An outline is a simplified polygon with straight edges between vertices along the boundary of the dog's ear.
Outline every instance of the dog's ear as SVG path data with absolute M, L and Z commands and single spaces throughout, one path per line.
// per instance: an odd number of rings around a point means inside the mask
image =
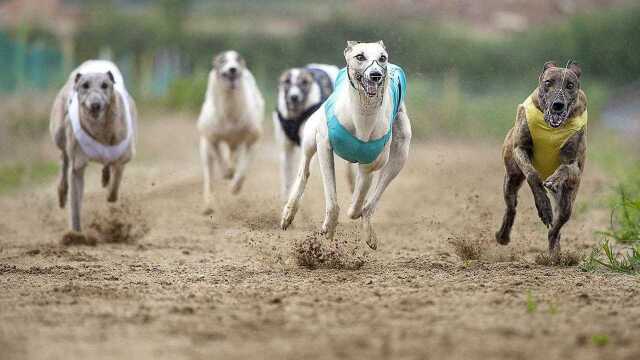
M 569 65 L 566 67 L 570 70 L 576 75 L 579 80 L 581 76 L 581 67 L 578 63 L 571 61 L 570 61 Z
M 361 42 L 358 41 L 347 41 L 347 45 L 344 51 L 344 52 L 345 57 L 347 53 L 355 46 Z
M 78 72 L 75 77 L 74 81 L 74 85 L 75 84 L 77 85 L 78 82 L 82 76 L 82 74 Z
M 213 57 L 212 62 L 212 66 L 214 69 L 218 68 L 219 65 L 223 59 L 224 55 L 224 52 Z
M 542 72 L 540 73 L 539 78 L 539 82 L 542 81 L 542 78 L 544 74 L 548 69 L 557 67 L 557 66 L 554 61 L 548 61 L 544 63 Z
M 107 71 L 107 75 L 109 79 L 110 79 L 113 84 L 117 83 L 116 82 L 114 77 L 111 71 Z
M 382 48 L 386 50 L 386 47 L 383 41 L 384 40 L 379 40 L 377 43 L 382 46 Z
M 556 63 L 553 61 L 548 61 L 544 63 L 543 68 L 543 72 L 551 68 L 557 67 Z

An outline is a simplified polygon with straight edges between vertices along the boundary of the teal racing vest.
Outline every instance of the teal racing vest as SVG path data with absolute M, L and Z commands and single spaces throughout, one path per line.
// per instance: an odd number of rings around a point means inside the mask
M 380 138 L 367 141 L 362 141 L 348 131 L 339 121 L 335 113 L 335 104 L 342 91 L 346 91 L 345 87 L 350 86 L 347 72 L 347 68 L 341 69 L 337 76 L 334 91 L 324 104 L 325 113 L 327 120 L 329 140 L 334 152 L 344 159 L 352 163 L 369 164 L 373 162 L 381 153 L 392 134 L 392 126 L 397 117 L 401 105 L 406 95 L 406 77 L 402 68 L 393 64 L 388 64 L 387 68 L 389 84 L 385 95 L 391 96 L 393 107 L 389 123 L 389 128 L 386 134 Z

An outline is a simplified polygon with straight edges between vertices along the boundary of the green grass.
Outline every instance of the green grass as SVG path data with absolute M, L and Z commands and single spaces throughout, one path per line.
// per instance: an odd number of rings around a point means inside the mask
M 609 338 L 607 335 L 601 334 L 595 334 L 597 335 L 593 335 L 591 338 L 592 343 L 597 346 L 606 346 L 609 342 Z
M 631 246 L 626 246 L 617 252 L 613 248 L 608 239 L 606 239 L 598 247 L 594 248 L 589 256 L 584 259 L 580 266 L 583 271 L 593 272 L 599 269 L 605 269 L 610 271 L 635 275 L 640 274 L 640 244 L 635 244 Z
M 52 177 L 59 171 L 57 163 L 46 161 L 39 161 L 27 164 L 23 163 L 17 163 L 4 165 L 0 165 L 0 194 L 9 192 L 26 185 L 39 184 Z

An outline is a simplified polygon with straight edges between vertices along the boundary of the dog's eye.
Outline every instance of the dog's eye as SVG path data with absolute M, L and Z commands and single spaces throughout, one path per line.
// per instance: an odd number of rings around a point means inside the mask
M 552 81 L 548 80 L 547 79 L 544 83 L 544 85 L 547 89 L 548 88 L 552 86 Z
M 309 81 L 305 79 L 306 80 L 302 80 L 301 84 L 306 87 L 307 86 L 309 85 Z
M 366 57 L 362 54 L 358 54 L 355 58 L 359 61 L 365 61 L 366 59 Z
M 104 91 L 105 90 L 108 88 L 108 84 L 105 82 L 104 81 L 101 85 L 101 87 Z
M 89 84 L 86 82 L 82 84 L 82 88 L 86 90 L 89 89 Z
M 381 55 L 379 59 L 379 62 L 383 63 L 387 61 L 387 56 L 383 55 Z
M 566 87 L 568 90 L 572 90 L 575 86 L 573 83 L 569 82 L 570 83 L 567 83 Z

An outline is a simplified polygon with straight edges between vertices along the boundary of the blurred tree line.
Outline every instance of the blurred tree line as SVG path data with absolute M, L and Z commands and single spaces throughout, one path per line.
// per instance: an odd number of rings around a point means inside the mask
M 155 97 L 162 96 L 177 97 L 176 104 L 194 105 L 201 100 L 205 79 L 203 75 L 208 72 L 213 54 L 226 49 L 236 49 L 242 53 L 259 79 L 271 87 L 283 69 L 311 62 L 344 63 L 342 52 L 346 40 L 384 40 L 390 52 L 391 61 L 403 65 L 411 76 L 437 77 L 445 73 L 454 73 L 464 87 L 477 90 L 530 79 L 538 73 L 543 62 L 552 59 L 562 64 L 571 58 L 581 63 L 587 77 L 619 85 L 640 78 L 640 5 L 579 15 L 562 23 L 536 28 L 504 38 L 482 38 L 474 35 L 472 30 L 449 24 L 444 25 L 427 19 L 422 22 L 389 21 L 337 14 L 327 21 L 311 23 L 300 32 L 286 37 L 260 33 L 244 33 L 232 32 L 216 34 L 187 30 L 185 23 L 189 20 L 191 0 L 162 0 L 154 7 L 143 11 L 122 12 L 112 1 L 91 0 L 83 3 L 92 10 L 75 35 L 75 61 L 98 57 L 111 57 L 118 62 L 136 87 L 131 90 L 143 96 Z M 216 21 L 214 13 L 210 21 Z

